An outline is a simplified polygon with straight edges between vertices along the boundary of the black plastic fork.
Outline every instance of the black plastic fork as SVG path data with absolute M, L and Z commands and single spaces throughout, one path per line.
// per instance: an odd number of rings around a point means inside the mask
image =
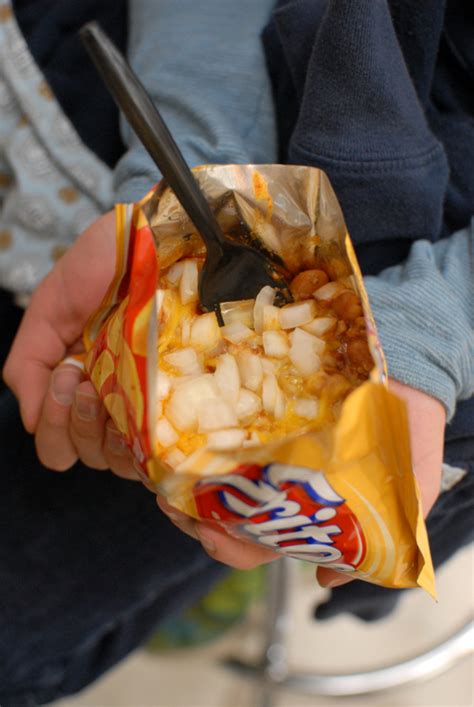
M 119 51 L 96 23 L 92 21 L 80 30 L 81 39 L 112 96 L 164 177 L 205 242 L 207 253 L 199 282 L 199 297 L 202 308 L 207 311 L 215 311 L 221 326 L 223 322 L 220 307 L 221 302 L 252 299 L 266 284 L 277 289 L 279 301 L 290 301 L 291 297 L 284 277 L 267 255 L 247 245 L 231 241 L 225 237 L 205 197 L 159 112 L 139 80 Z

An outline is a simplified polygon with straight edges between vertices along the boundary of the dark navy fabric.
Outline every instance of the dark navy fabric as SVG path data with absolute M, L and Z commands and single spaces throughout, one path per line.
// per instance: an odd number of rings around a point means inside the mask
M 288 163 L 307 164 L 325 169 L 340 200 L 364 275 L 373 274 L 404 260 L 413 241 L 424 238 L 433 242 L 469 224 L 474 210 L 474 5 L 460 0 L 434 0 L 426 4 L 409 0 L 280 0 L 263 38 L 274 91 L 279 129 L 281 161 Z M 446 430 L 445 461 L 469 472 L 458 487 L 440 498 L 428 520 L 434 560 L 437 566 L 473 539 L 474 471 L 474 398 L 458 403 L 455 417 Z M 317 618 L 329 618 L 345 610 L 369 621 L 390 613 L 402 593 L 357 583 L 334 589 L 330 601 L 317 609 Z
M 52 472 L 42 467 L 36 456 L 33 438 L 23 430 L 16 402 L 10 392 L 4 388 L 0 392 L 0 448 L 3 454 L 0 481 L 0 704 L 4 707 L 23 707 L 47 703 L 80 690 L 146 640 L 160 622 L 197 600 L 226 571 L 225 567 L 211 560 L 198 543 L 179 531 L 157 508 L 154 496 L 139 483 L 120 480 L 109 472 L 91 470 L 80 464 L 64 474 Z M 15 327 L 21 315 L 7 294 L 0 290 L 0 322 Z M 15 328 L 7 330 L 2 325 L 2 341 L 12 339 Z
M 409 0 L 280 0 L 271 22 L 264 33 L 264 43 L 275 92 L 282 162 L 316 165 L 326 170 L 339 197 L 364 274 L 373 274 L 404 259 L 413 240 L 423 238 L 433 241 L 468 224 L 474 211 L 474 179 L 473 62 L 474 11 L 472 3 L 438 0 L 428 3 L 415 3 Z
M 127 0 L 37 0 L 13 0 L 13 7 L 17 21 L 35 60 L 45 76 L 59 103 L 85 144 L 110 167 L 114 167 L 124 150 L 119 131 L 119 113 L 80 41 L 78 32 L 82 25 L 91 20 L 97 20 L 121 50 L 126 52 L 127 28 Z

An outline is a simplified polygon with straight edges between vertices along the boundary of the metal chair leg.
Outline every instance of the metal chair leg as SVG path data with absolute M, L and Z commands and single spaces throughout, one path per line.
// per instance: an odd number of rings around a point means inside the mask
M 340 674 L 290 671 L 288 664 L 287 638 L 291 625 L 289 601 L 291 577 L 295 564 L 290 560 L 284 558 L 270 566 L 268 578 L 268 600 L 265 630 L 265 644 L 262 661 L 252 665 L 235 658 L 226 659 L 224 664 L 238 673 L 259 680 L 261 689 L 260 707 L 271 707 L 276 690 L 284 689 L 314 696 L 336 697 L 374 693 L 427 679 L 441 673 L 474 651 L 474 623 L 470 620 L 444 640 L 429 650 L 410 659 L 368 671 Z

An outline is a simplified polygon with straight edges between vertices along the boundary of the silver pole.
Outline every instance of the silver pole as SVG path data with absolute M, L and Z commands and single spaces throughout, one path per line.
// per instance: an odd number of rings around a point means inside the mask
M 289 672 L 286 666 L 286 660 L 282 662 L 282 652 L 275 654 L 280 658 L 276 662 L 277 670 L 276 675 L 280 676 L 279 680 L 272 679 L 272 673 L 268 665 L 268 660 L 262 665 L 250 665 L 234 659 L 226 661 L 227 665 L 243 675 L 260 679 L 265 676 L 272 689 L 283 689 L 314 696 L 338 697 L 374 693 L 398 687 L 414 682 L 425 680 L 443 672 L 460 660 L 474 652 L 474 624 L 471 620 L 453 633 L 445 640 L 431 649 L 408 660 L 384 667 L 369 671 L 340 674 L 328 674 L 313 672 Z M 282 676 L 281 665 L 286 667 L 286 677 Z M 262 707 L 271 707 L 271 703 L 262 703 Z
M 424 653 L 402 662 L 370 671 L 345 674 L 336 674 L 298 673 L 288 674 L 287 678 L 280 684 L 281 687 L 310 695 L 331 696 L 337 697 L 342 696 L 359 695 L 387 690 L 414 682 L 425 680 L 443 672 L 474 651 L 474 623 L 470 621 L 452 634 L 443 642 Z

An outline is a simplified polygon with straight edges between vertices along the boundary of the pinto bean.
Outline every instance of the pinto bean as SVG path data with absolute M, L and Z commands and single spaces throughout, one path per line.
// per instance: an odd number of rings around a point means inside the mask
M 345 320 L 354 320 L 360 317 L 362 313 L 362 308 L 358 297 L 354 292 L 346 291 L 341 294 L 332 301 L 332 306 L 336 314 L 341 318 Z
M 348 342 L 347 347 L 347 355 L 349 360 L 354 367 L 367 373 L 371 371 L 374 365 L 366 339 L 359 338 Z
M 321 270 L 314 269 L 301 272 L 292 280 L 290 287 L 291 292 L 295 300 L 303 300 L 310 299 L 314 291 L 328 283 L 329 279 L 326 273 Z

